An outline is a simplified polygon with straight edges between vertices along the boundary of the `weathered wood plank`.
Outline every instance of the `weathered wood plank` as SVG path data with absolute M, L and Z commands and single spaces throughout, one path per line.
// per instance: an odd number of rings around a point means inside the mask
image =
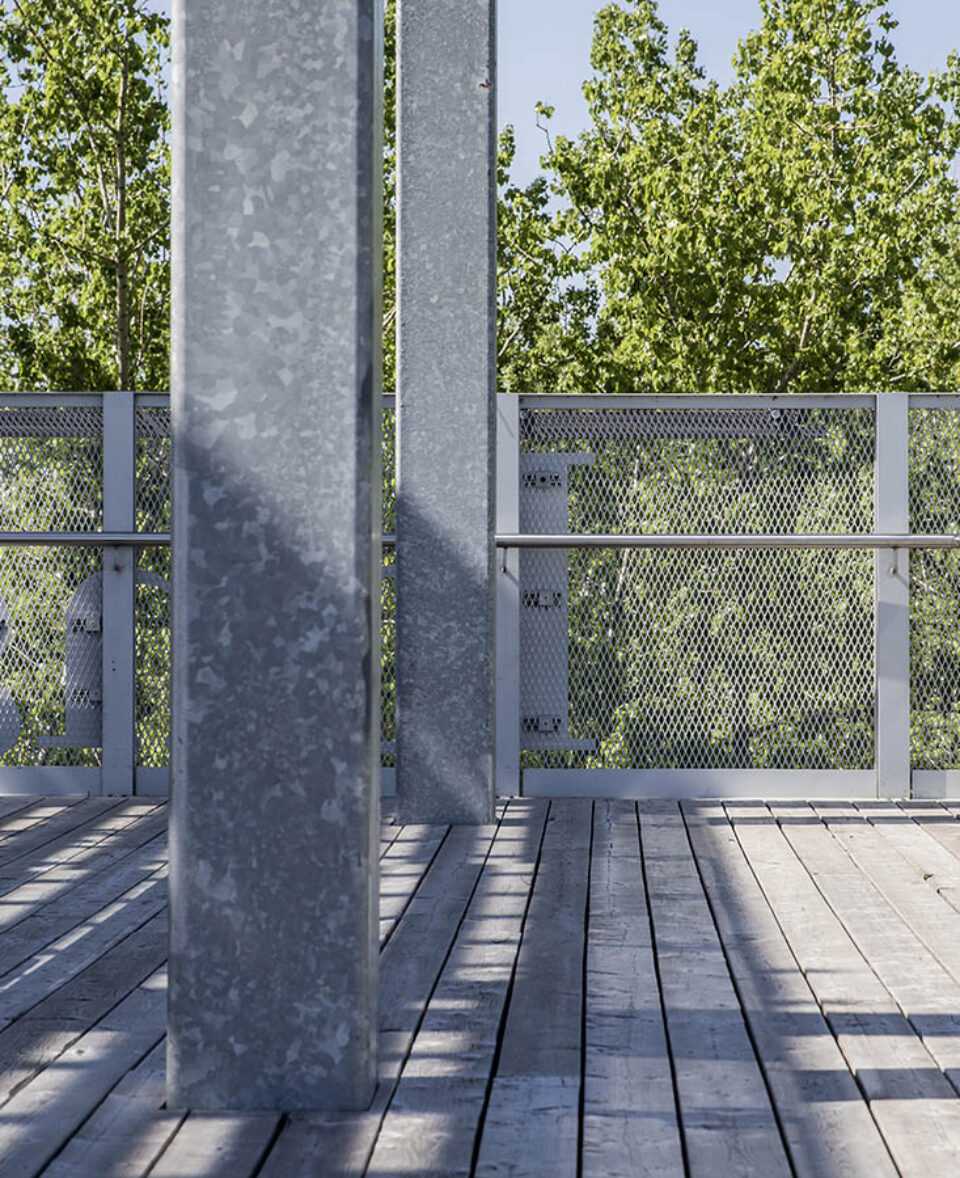
M 7 894 L 21 886 L 44 879 L 53 872 L 69 864 L 78 871 L 84 863 L 96 862 L 98 854 L 105 853 L 115 841 L 162 808 L 158 802 L 139 799 L 124 799 L 121 805 L 111 807 L 94 821 L 86 823 L 78 829 L 68 832 L 0 869 L 0 896 Z
M 18 795 L 14 796 L 0 796 L 0 840 L 5 839 L 8 828 L 5 820 L 15 815 L 22 816 L 23 812 L 36 807 L 38 803 L 44 804 L 48 799 L 41 797 L 32 797 L 28 795 Z
M 677 804 L 644 802 L 639 805 L 642 847 L 671 1056 L 673 1061 L 690 1176 L 711 1175 L 790 1176 L 790 1165 L 704 892 Z
M 116 901 L 103 908 L 69 932 L 0 977 L 0 1019 L 12 1019 L 18 1017 L 93 963 L 111 948 L 165 908 L 167 897 L 165 867 L 127 891 Z
M 108 879 L 117 876 L 117 864 L 129 865 L 132 856 L 153 840 L 157 840 L 155 848 L 165 849 L 166 814 L 158 814 L 111 838 L 106 845 L 101 844 L 67 862 L 54 866 L 47 872 L 0 893 L 0 931 L 7 934 L 15 925 L 58 902 L 61 910 L 85 903 L 85 898 L 99 891 L 106 896 L 111 888 Z
M 364 1173 L 387 1107 L 413 1039 L 413 1032 L 395 1033 L 380 1034 L 378 1046 L 379 1072 L 378 1086 L 370 1109 L 358 1114 L 294 1114 L 284 1125 L 257 1178 L 348 1178 L 357 1178 Z
M 777 1109 L 797 1178 L 823 1178 L 826 1174 L 852 1178 L 896 1178 L 897 1173 L 876 1123 L 764 896 L 719 803 L 684 802 L 682 806 L 701 875 L 747 1020 Z
M 120 797 L 100 797 L 85 799 L 26 829 L 14 833 L 0 845 L 0 879 L 17 878 L 21 864 L 28 864 L 36 853 L 42 853 L 53 843 L 60 847 L 62 836 L 77 837 L 102 815 L 122 804 L 125 799 Z
M 476 1176 L 482 1178 L 508 1173 L 518 1178 L 575 1176 L 577 1172 L 584 989 L 583 984 L 592 804 L 586 800 L 551 802 L 539 866 L 533 888 L 506 1017 L 499 1060 L 482 1129 Z
M 63 1149 L 43 1171 L 44 1178 L 143 1178 L 183 1121 L 185 1114 L 168 1111 L 162 1107 L 165 1100 L 165 1055 L 166 1043 L 165 1038 L 131 1071 L 124 1076 L 102 1103 L 69 1140 Z
M 381 950 L 390 938 L 409 902 L 434 859 L 449 831 L 447 826 L 429 826 L 412 824 L 403 827 L 394 842 L 382 858 L 380 864 L 380 884 L 379 933 Z
M 32 1008 L 29 1012 L 0 1031 L 0 1104 L 9 1099 L 13 1093 L 44 1067 L 50 1065 L 84 1033 L 162 966 L 167 952 L 167 919 L 164 911 L 95 961 L 65 985 Z
M 529 894 L 538 861 L 547 811 L 546 802 L 519 801 L 510 806 L 497 831 L 457 937 L 433 993 L 378 1136 L 368 1170 L 368 1178 L 385 1178 L 396 1173 L 442 1174 L 450 1178 L 469 1178 L 476 1136 L 497 1044 L 501 1017 L 518 952 Z
M 5 798 L 3 803 L 10 804 L 9 816 L 0 822 L 0 846 L 4 846 L 9 840 L 11 836 L 27 830 L 51 818 L 88 799 L 88 794 L 52 798 L 40 796 L 32 798 L 25 797 Z M 23 806 L 13 804 L 23 801 Z
M 270 1145 L 280 1120 L 276 1113 L 219 1113 L 193 1112 L 187 1116 L 150 1172 L 152 1178 L 247 1178 L 255 1172 Z
M 32 1178 L 52 1159 L 125 1074 L 158 1043 L 163 1034 L 166 1016 L 166 995 L 163 987 L 149 984 L 139 988 L 82 1037 L 54 1063 L 18 1091 L 4 1107 L 0 1123 L 0 1178 Z
M 8 901 L 14 910 L 13 915 L 26 913 L 14 926 L 0 932 L 0 977 L 92 917 L 136 886 L 147 881 L 167 864 L 166 835 L 160 834 L 145 846 L 91 878 L 79 880 L 77 888 L 70 888 L 67 880 L 56 884 L 57 892 L 48 902 L 31 909 L 29 897 L 36 894 L 31 884 L 25 901 L 0 899 L 0 913 L 4 912 Z
M 649 912 L 643 879 L 636 806 L 628 801 L 596 801 L 594 810 L 587 953 L 582 1175 L 587 1178 L 682 1178 L 684 1169 L 673 1082 L 656 971 Z
M 830 827 L 822 823 L 786 828 L 787 837 L 804 863 L 824 897 L 918 1034 L 934 1059 L 957 1089 L 960 1084 L 960 986 L 900 915 L 897 906 L 914 907 L 920 915 L 926 899 L 951 916 L 953 911 L 917 880 L 920 896 L 909 894 L 906 883 L 915 881 L 907 868 L 908 879 L 900 878 L 893 849 L 880 853 L 880 871 L 885 866 L 895 884 L 896 903 L 891 903 L 863 870 L 868 863 L 875 873 L 878 866 L 868 848 L 880 836 L 851 808 L 835 821 L 846 837 L 846 845 L 833 835 Z M 848 848 L 851 839 L 857 839 L 857 863 Z
M 955 1175 L 960 1158 L 960 1102 L 931 1055 L 813 881 L 784 834 L 816 829 L 830 837 L 808 806 L 778 806 L 783 831 L 765 806 L 729 803 L 725 807 L 750 864 L 857 1080 L 869 1101 L 872 1112 L 900 1172 L 906 1178 Z
M 899 822 L 884 821 L 879 827 L 868 821 L 858 808 L 814 805 L 814 810 L 863 875 L 897 914 L 914 939 L 918 939 L 952 978 L 945 991 L 936 978 L 930 979 L 934 990 L 947 1005 L 954 998 L 960 1000 L 960 915 L 929 883 L 936 876 L 918 864 L 944 868 L 938 856 L 953 857 L 902 814 Z M 960 1032 L 960 1006 L 952 1006 L 958 1017 L 957 1028 Z M 903 832 L 903 839 L 895 831 L 905 826 L 914 828 Z M 925 969 L 923 961 L 917 960 L 916 968 Z M 910 855 L 901 853 L 900 844 Z M 919 836 L 919 847 L 913 835 Z
M 960 910 L 960 823 L 935 802 L 902 801 L 896 804 L 879 802 L 857 806 L 858 810 L 894 845 L 900 854 L 914 865 L 929 886 L 938 892 L 953 908 Z
M 409 1031 L 416 1028 L 454 939 L 496 833 L 496 826 L 455 827 L 451 829 L 424 876 L 381 955 L 380 1031 Z

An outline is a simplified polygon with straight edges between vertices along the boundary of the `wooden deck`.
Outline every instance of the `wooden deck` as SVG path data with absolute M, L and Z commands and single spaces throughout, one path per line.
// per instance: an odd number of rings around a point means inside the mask
M 785 804 L 651 803 L 516 800 L 505 805 L 495 826 L 476 829 L 384 826 L 382 849 L 381 1083 L 372 1110 L 356 1116 L 185 1115 L 164 1110 L 165 807 L 147 799 L 7 799 L 0 805 L 0 1178 L 316 1178 L 327 1175 L 538 1176 L 545 1178 L 661 1178 L 950 1176 L 960 1172 L 960 809 L 932 803 Z

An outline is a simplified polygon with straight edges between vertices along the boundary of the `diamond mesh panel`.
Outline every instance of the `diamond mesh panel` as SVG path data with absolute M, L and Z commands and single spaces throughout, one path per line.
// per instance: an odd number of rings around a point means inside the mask
M 102 624 L 101 550 L 34 548 L 10 548 L 0 551 L 0 715 L 0 747 L 3 765 L 96 765 L 100 763 L 102 684 L 101 628 Z
M 136 415 L 136 531 L 165 532 L 171 529 L 170 477 L 171 443 L 170 409 L 157 407 L 137 407 Z
M 522 551 L 521 556 L 521 765 L 531 768 L 871 768 L 874 760 L 874 557 L 870 551 Z M 524 532 L 688 534 L 869 532 L 873 526 L 874 415 L 866 410 L 702 409 L 523 409 L 519 524 Z
M 911 756 L 914 769 L 960 770 L 960 553 L 952 551 L 913 551 L 911 558 Z M 917 533 L 960 534 L 960 411 L 952 409 L 915 409 L 910 411 L 910 528 Z
M 381 613 L 380 686 L 382 767 L 394 767 L 396 759 L 395 749 L 396 733 L 395 659 L 396 651 L 396 579 L 396 552 L 385 549 L 381 585 Z M 391 409 L 382 411 L 382 462 L 383 466 L 382 503 L 383 530 L 385 534 L 394 534 L 396 530 L 395 412 Z
M 572 471 L 569 506 L 569 530 L 591 533 L 766 533 L 871 531 L 873 524 L 873 477 L 874 427 L 872 411 L 828 409 L 526 409 L 521 410 L 521 446 L 524 454 L 580 453 L 595 456 Z M 544 531 L 534 509 L 528 518 L 531 531 Z M 528 474 L 535 473 L 536 461 L 531 456 Z
M 170 636 L 170 550 L 157 548 L 143 550 L 138 557 L 135 611 L 136 702 L 135 717 L 138 766 L 164 767 L 170 764 L 171 675 Z
M 51 406 L 21 408 L 5 406 L 0 408 L 0 531 L 94 531 L 102 528 L 103 506 L 102 410 L 98 407 Z

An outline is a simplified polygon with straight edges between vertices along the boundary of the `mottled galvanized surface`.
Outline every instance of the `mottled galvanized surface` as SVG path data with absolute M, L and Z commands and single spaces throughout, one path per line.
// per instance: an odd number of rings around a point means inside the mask
M 203 1108 L 362 1107 L 372 1095 L 375 1070 L 376 801 L 379 752 L 376 649 L 379 413 L 374 414 L 379 307 L 378 42 L 381 16 L 377 0 L 235 0 L 175 0 L 173 356 L 174 482 L 174 774 L 169 1091 L 173 1105 Z
M 402 553 L 397 574 L 398 795 L 402 814 L 409 821 L 486 822 L 493 812 L 494 606 L 492 535 L 494 506 L 495 412 L 495 3 L 488 0 L 400 0 L 399 146 L 400 154 L 398 396 L 399 458 L 397 532 Z

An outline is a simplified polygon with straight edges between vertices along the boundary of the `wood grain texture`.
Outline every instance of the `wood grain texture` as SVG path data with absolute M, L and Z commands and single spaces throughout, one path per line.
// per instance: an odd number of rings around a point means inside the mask
M 596 801 L 594 811 L 586 977 L 586 1007 L 582 1150 L 583 1178 L 678 1178 L 684 1174 L 681 1140 L 640 853 L 639 831 L 635 804 L 621 801 Z
M 867 1105 L 809 986 L 803 976 L 719 803 L 685 802 L 682 806 L 699 868 L 747 1021 L 767 1078 L 797 1177 L 896 1178 L 897 1172 Z
M 518 1178 L 550 1175 L 559 1178 L 576 1175 L 581 1079 L 581 1049 L 584 991 L 584 962 L 592 805 L 589 801 L 551 802 L 539 868 L 532 893 L 505 1024 L 500 1055 L 482 1131 L 476 1174 L 480 1178 L 508 1173 Z
M 712 917 L 706 901 L 680 811 L 676 803 L 640 803 L 641 837 L 670 1049 L 674 1067 L 690 1175 L 745 1175 L 790 1176 L 790 1165 Z
M 789 839 L 806 830 L 831 838 L 808 805 L 777 805 L 782 831 L 768 807 L 738 803 L 725 805 L 749 862 L 846 1059 L 868 1101 L 875 1120 L 902 1175 L 952 1175 L 960 1162 L 960 1108 L 952 1087 L 882 981 L 824 897 Z

